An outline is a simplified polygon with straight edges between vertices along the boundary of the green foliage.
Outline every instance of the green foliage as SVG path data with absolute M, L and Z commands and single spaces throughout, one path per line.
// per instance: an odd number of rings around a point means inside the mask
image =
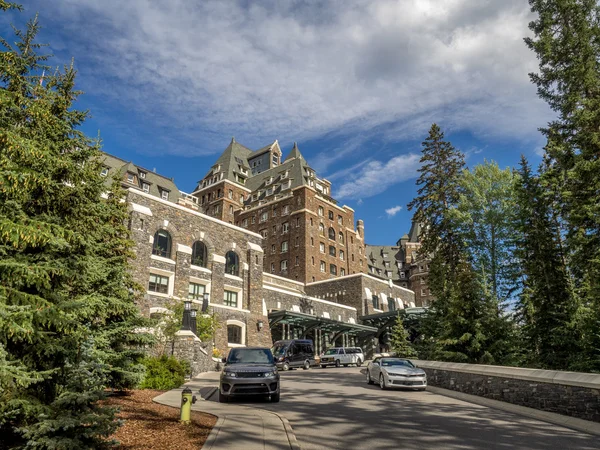
M 392 329 L 391 340 L 391 347 L 398 357 L 412 358 L 418 355 L 409 339 L 409 332 L 405 326 L 402 318 L 398 316 L 395 324 Z
M 101 175 L 99 143 L 90 140 L 78 129 L 89 113 L 72 108 L 79 94 L 74 88 L 76 72 L 72 65 L 45 77 L 43 85 L 39 79 L 47 58 L 36 53 L 42 46 L 34 41 L 40 26 L 35 18 L 29 22 L 25 31 L 15 30 L 17 42 L 13 45 L 2 39 L 5 50 L 0 57 L 0 388 L 0 433 L 3 445 L 11 448 L 26 445 L 31 448 L 102 448 L 111 445 L 105 439 L 118 425 L 112 409 L 98 403 L 107 387 L 122 389 L 138 385 L 143 373 L 142 348 L 152 342 L 149 336 L 134 331 L 145 324 L 134 301 L 136 287 L 128 270 L 128 259 L 133 256 L 126 224 L 128 214 L 119 185 L 106 186 Z M 101 201 L 102 193 L 108 193 L 108 200 Z
M 169 357 L 162 355 L 163 356 L 147 358 L 143 361 L 146 369 L 146 374 L 144 379 L 140 386 L 141 389 L 147 389 L 168 390 L 176 388 L 180 386 L 184 383 L 186 374 L 189 373 L 189 367 L 185 361 L 178 361 L 174 356 Z

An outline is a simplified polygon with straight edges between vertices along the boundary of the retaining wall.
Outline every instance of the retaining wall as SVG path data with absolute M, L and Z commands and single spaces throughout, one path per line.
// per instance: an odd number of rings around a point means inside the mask
M 542 410 L 593 421 L 600 422 L 600 374 L 583 373 L 496 366 L 467 364 L 414 360 L 415 364 L 426 371 L 428 378 L 428 384 L 434 386 Z

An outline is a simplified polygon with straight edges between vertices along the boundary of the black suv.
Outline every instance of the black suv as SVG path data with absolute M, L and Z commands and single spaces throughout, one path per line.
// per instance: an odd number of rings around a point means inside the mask
M 269 395 L 271 402 L 279 402 L 280 396 L 280 378 L 270 349 L 254 347 L 255 348 L 235 348 L 230 350 L 228 357 L 223 359 L 225 366 L 220 376 L 219 397 L 219 402 L 227 402 L 233 396 L 261 395 L 265 396 Z

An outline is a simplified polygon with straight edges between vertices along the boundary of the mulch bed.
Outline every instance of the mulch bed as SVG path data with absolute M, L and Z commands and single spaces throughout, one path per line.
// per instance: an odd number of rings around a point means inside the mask
M 111 437 L 119 441 L 123 449 L 139 450 L 152 449 L 178 450 L 197 449 L 201 448 L 206 440 L 216 421 L 216 417 L 211 415 L 195 411 L 192 411 L 190 426 L 179 423 L 180 415 L 179 409 L 162 405 L 152 402 L 153 398 L 163 393 L 162 391 L 150 390 L 132 390 L 125 395 L 109 397 L 104 403 L 120 408 L 119 418 L 125 420 L 125 424 L 118 429 Z

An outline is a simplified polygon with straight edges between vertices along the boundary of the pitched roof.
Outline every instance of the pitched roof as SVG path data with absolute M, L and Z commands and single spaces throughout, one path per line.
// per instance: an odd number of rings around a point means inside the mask
M 306 161 L 300 151 L 296 142 L 295 141 L 292 150 L 285 159 L 284 163 L 285 162 L 289 161 L 288 160 L 294 159 L 303 160 L 306 164 Z
M 369 274 L 377 276 L 386 279 L 390 279 L 395 282 L 401 280 L 400 275 L 401 270 L 398 267 L 398 262 L 404 262 L 403 258 L 404 254 L 401 248 L 397 246 L 376 246 L 366 244 L 365 253 L 368 256 L 367 261 L 369 268 Z M 391 276 L 387 276 L 386 272 L 391 272 Z M 371 268 L 375 268 L 375 272 L 371 271 Z M 386 267 L 386 261 L 388 264 Z M 401 279 L 405 281 L 407 279 Z
M 413 220 L 409 233 L 409 242 L 420 242 L 420 235 L 422 232 L 422 226 L 421 224 L 414 221 Z
M 121 180 L 124 187 L 132 187 L 143 191 L 142 183 L 149 184 L 149 194 L 161 198 L 161 189 L 169 192 L 169 201 L 176 202 L 180 198 L 180 193 L 172 178 L 166 177 L 117 157 L 103 152 L 101 159 L 102 164 L 108 169 L 107 184 L 111 182 L 112 176 L 116 176 Z M 133 184 L 127 183 L 124 177 L 127 172 L 131 173 L 137 176 L 137 184 Z M 144 178 L 139 175 L 142 173 Z

